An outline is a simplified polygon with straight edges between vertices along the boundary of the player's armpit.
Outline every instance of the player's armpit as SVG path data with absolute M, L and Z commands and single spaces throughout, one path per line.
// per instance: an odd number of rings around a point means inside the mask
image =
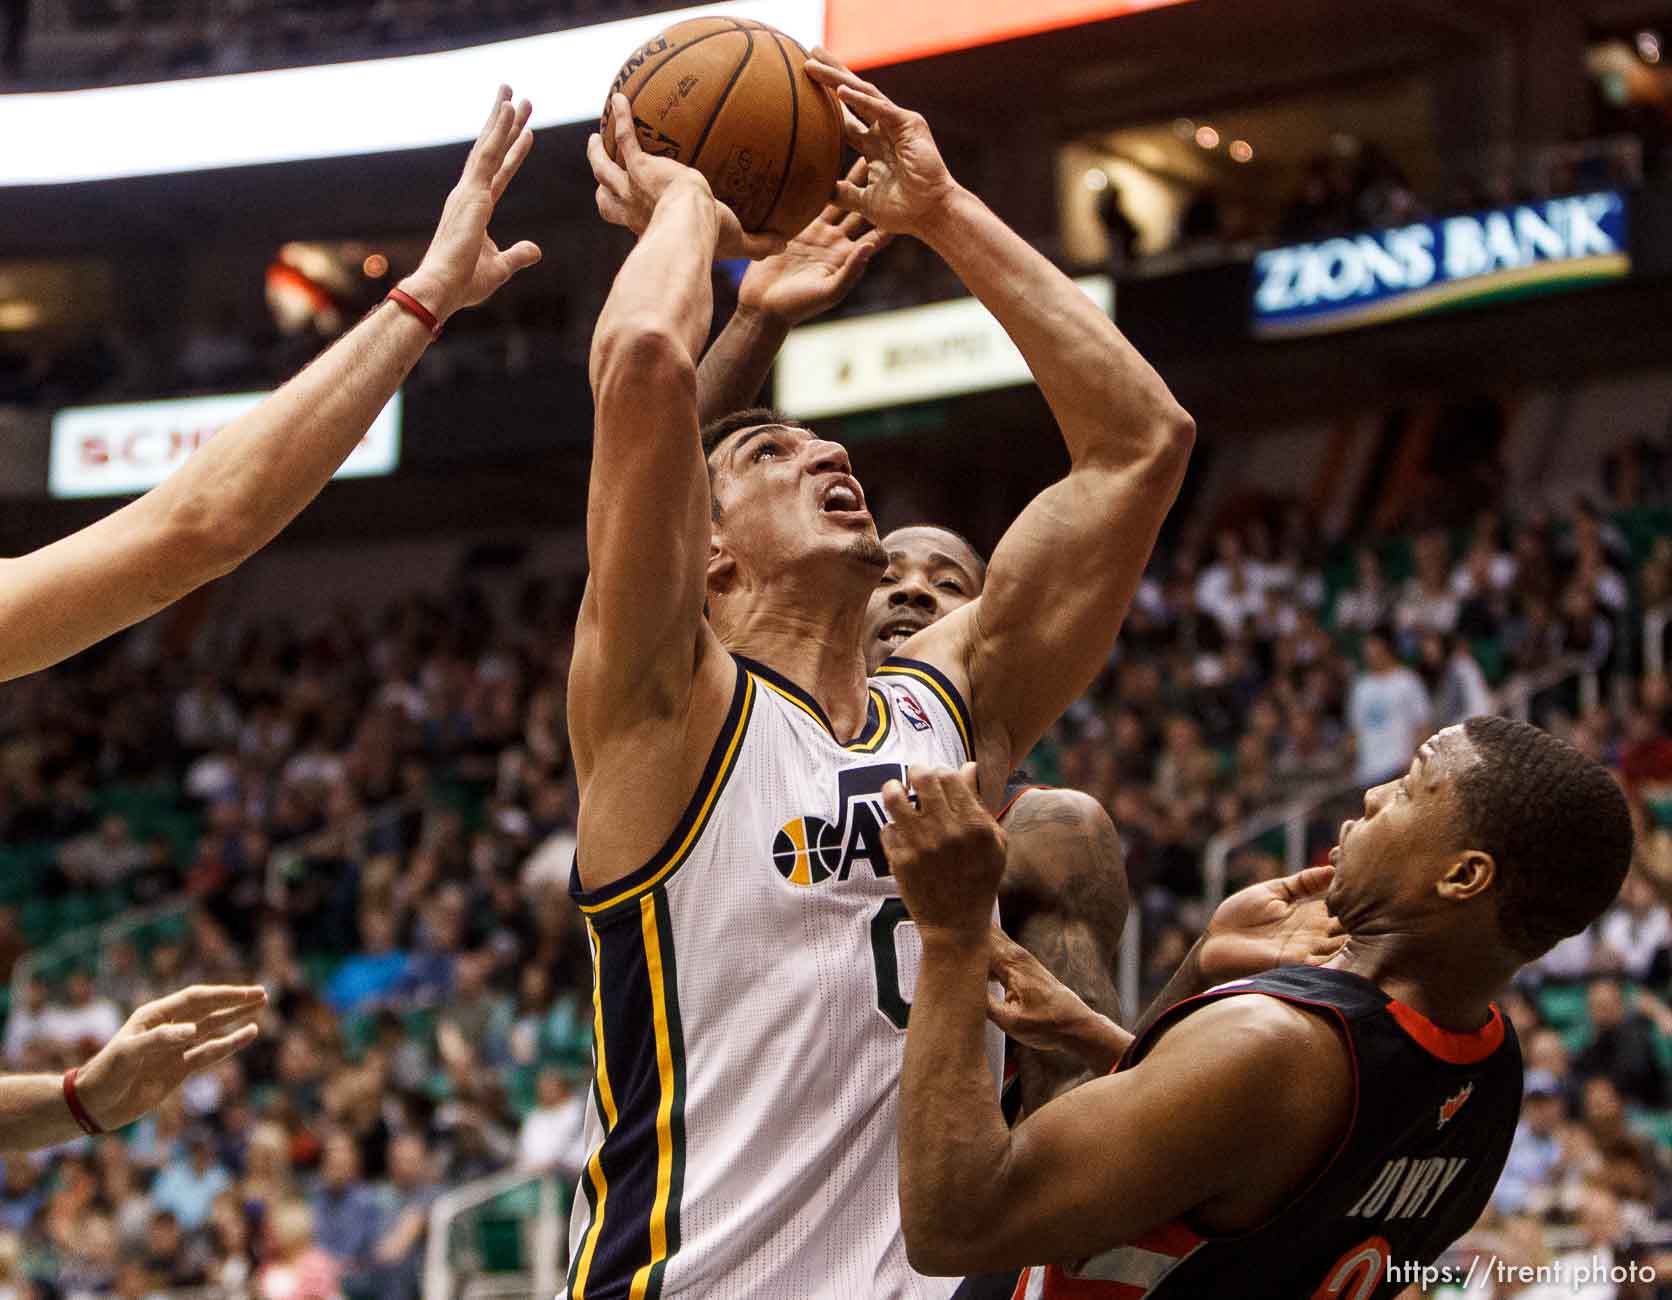
M 971 705 L 983 730 L 1000 729 L 1007 736 L 1013 763 L 1020 760 L 1105 666 L 1163 523 L 1182 482 L 1193 434 L 1183 413 L 1178 429 L 1158 429 L 1150 452 L 1112 466 L 1098 457 L 1085 457 L 1067 477 L 1038 494 L 1003 536 L 993 554 L 982 595 L 969 605 L 967 664 Z
M 963 1169 L 949 1135 L 940 1160 L 923 1170 L 902 1170 L 903 1225 L 912 1266 L 928 1274 L 951 1275 L 1083 1260 L 1136 1240 L 1149 1231 L 1184 1217 L 1201 1230 L 1230 1233 L 1255 1226 L 1292 1197 L 1332 1153 L 1350 1124 L 1354 1085 L 1346 1045 L 1323 1018 L 1276 1000 L 1252 995 L 1212 1003 L 1170 1028 L 1138 1066 L 1077 1087 L 1028 1118 L 1013 1132 L 995 1169 Z M 911 1189 L 907 1178 L 928 1174 Z

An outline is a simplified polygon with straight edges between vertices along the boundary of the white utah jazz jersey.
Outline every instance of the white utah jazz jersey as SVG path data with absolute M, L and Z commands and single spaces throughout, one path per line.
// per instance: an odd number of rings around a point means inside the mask
M 740 660 L 735 697 L 695 796 L 661 852 L 640 870 L 595 894 L 579 891 L 594 958 L 596 1075 L 586 1122 L 587 1160 L 572 1216 L 567 1295 L 573 1300 L 700 1297 L 704 1300 L 946 1300 L 956 1281 L 921 1277 L 907 1265 L 897 1199 L 897 1101 L 907 1018 L 922 950 L 880 847 L 881 787 L 913 764 L 956 768 L 971 754 L 971 717 L 952 685 L 929 665 L 895 658 L 869 682 L 869 715 L 860 737 L 843 746 L 812 697 L 762 665 Z M 995 1094 L 1002 1069 L 1003 1036 L 988 1026 Z

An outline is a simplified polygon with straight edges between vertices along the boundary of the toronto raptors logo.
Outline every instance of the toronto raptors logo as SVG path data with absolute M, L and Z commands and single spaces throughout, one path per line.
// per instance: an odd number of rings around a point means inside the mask
M 1440 1107 L 1437 1129 L 1442 1129 L 1457 1113 L 1468 1099 L 1472 1093 L 1474 1085 L 1471 1081 L 1452 1097 L 1445 1100 Z

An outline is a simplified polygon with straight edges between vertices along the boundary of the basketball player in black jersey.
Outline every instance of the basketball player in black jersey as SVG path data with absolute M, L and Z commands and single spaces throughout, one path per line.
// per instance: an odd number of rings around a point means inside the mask
M 1499 718 L 1478 718 L 1440 732 L 1421 747 L 1406 775 L 1368 792 L 1363 817 L 1344 824 L 1327 904 L 1349 934 L 1345 948 L 1323 967 L 1290 967 L 1207 990 L 1164 1011 L 1135 1038 L 1080 1007 L 1061 986 L 1040 994 L 1064 1040 L 1109 1075 L 1074 1089 L 1008 1130 L 980 1066 L 990 964 L 988 916 L 1004 870 L 1004 833 L 974 795 L 973 771 L 912 773 L 916 806 L 897 782 L 885 789 L 885 845 L 924 944 L 901 1086 L 900 1204 L 913 1267 L 931 1275 L 1026 1267 L 1016 1294 L 1026 1300 L 1198 1296 L 1387 1298 L 1400 1292 L 1480 1215 L 1500 1174 L 1520 1110 L 1521 1058 L 1513 1029 L 1491 1000 L 1521 966 L 1596 919 L 1619 890 L 1630 859 L 1633 835 L 1623 794 L 1603 767 L 1537 728 Z

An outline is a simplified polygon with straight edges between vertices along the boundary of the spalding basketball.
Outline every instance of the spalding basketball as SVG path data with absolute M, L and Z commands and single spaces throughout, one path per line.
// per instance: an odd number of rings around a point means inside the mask
M 708 180 L 715 195 L 735 212 L 746 231 L 792 237 L 818 215 L 831 196 L 838 177 L 843 140 L 839 108 L 832 94 L 803 71 L 808 53 L 790 37 L 763 23 L 725 18 L 701 18 L 679 23 L 635 51 L 618 73 L 609 94 L 624 93 L 631 105 L 638 138 L 644 150 L 697 168 Z M 615 157 L 609 98 L 600 128 L 605 148 Z

